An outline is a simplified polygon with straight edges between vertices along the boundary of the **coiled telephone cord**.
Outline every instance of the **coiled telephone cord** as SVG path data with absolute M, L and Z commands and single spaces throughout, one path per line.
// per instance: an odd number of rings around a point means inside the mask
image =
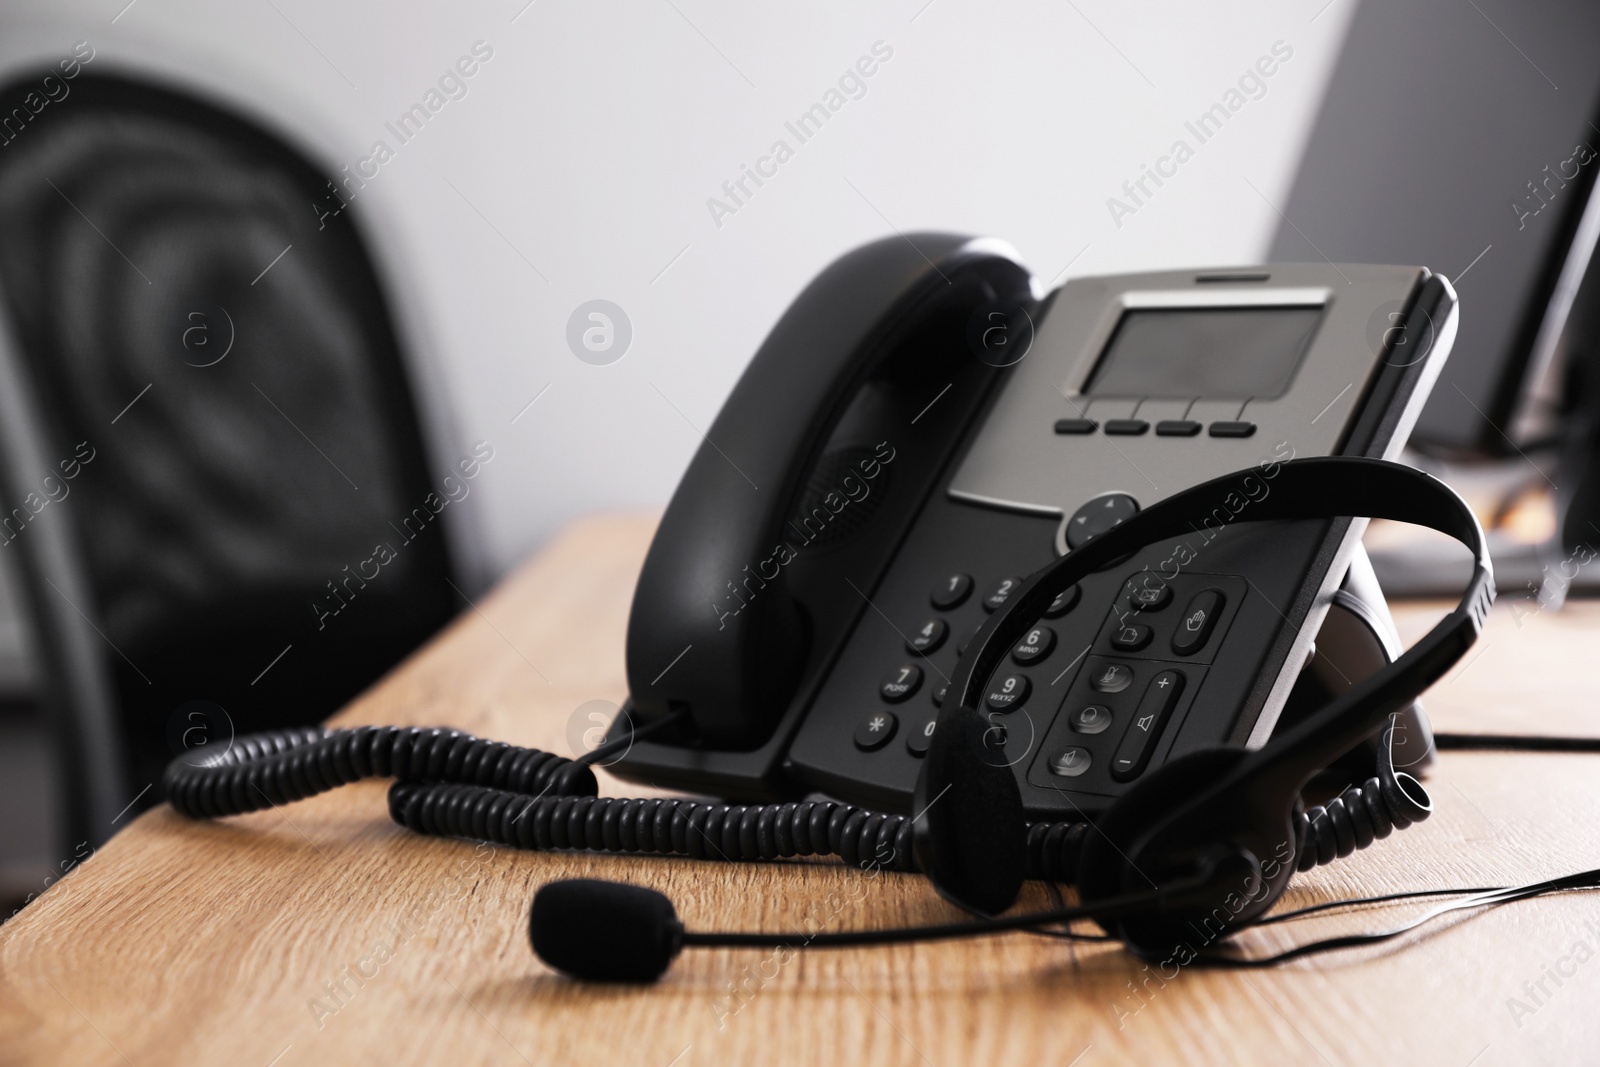
M 163 777 L 168 799 L 177 811 L 192 818 L 215 818 L 257 811 L 302 799 L 363 779 L 393 777 L 388 804 L 393 821 L 420 833 L 477 840 L 529 850 L 583 850 L 745 861 L 831 854 L 852 867 L 918 871 L 911 845 L 911 819 L 826 800 L 753 805 L 709 804 L 671 798 L 602 798 L 588 763 L 442 728 L 364 726 L 351 729 L 296 728 L 239 736 L 228 751 L 193 764 L 191 755 L 175 758 Z M 1429 816 L 1426 795 L 1412 778 L 1401 784 L 1387 759 L 1381 759 L 1379 774 L 1327 803 L 1296 814 L 1298 869 L 1303 871 L 1347 855 Z M 1027 878 L 1074 883 L 1080 849 L 1091 825 L 1083 822 L 1035 822 L 1027 829 Z

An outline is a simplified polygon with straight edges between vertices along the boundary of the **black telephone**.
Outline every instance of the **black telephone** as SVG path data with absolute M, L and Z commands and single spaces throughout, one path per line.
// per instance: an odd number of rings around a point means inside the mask
M 1060 596 L 1016 645 L 982 703 L 993 739 L 1012 767 L 1030 820 L 1094 817 L 1150 770 L 1186 753 L 1220 744 L 1260 747 L 1272 732 L 1371 674 L 1395 656 L 1398 643 L 1359 543 L 1365 520 L 1325 519 L 1230 524 L 1267 493 L 1284 461 L 1311 456 L 1393 457 L 1401 447 L 1451 347 L 1458 319 L 1449 282 L 1421 268 L 1321 264 L 1079 278 L 1040 298 L 1028 273 L 1002 243 L 934 233 L 881 240 L 843 256 L 813 281 L 784 314 L 730 395 L 666 511 L 639 578 L 626 642 L 630 701 L 612 729 L 619 746 L 637 737 L 613 770 L 622 777 L 745 801 L 781 801 L 818 793 L 878 810 L 908 813 L 944 691 L 973 632 L 1039 568 L 1160 499 L 1228 472 L 1254 468 L 1253 477 L 1187 537 L 1158 542 L 1100 570 Z M 1426 720 L 1413 708 L 1397 738 L 1397 763 L 1419 765 L 1430 749 Z
M 1450 284 L 1421 268 L 1309 265 L 1079 279 L 1039 299 L 1026 272 L 1001 245 L 951 236 L 917 235 L 862 247 L 828 268 L 787 311 L 727 401 L 663 519 L 637 587 L 626 648 L 631 698 L 604 745 L 574 760 L 443 729 L 375 727 L 252 734 L 200 765 L 174 760 L 164 782 L 175 809 L 199 818 L 259 810 L 367 777 L 392 777 L 390 815 L 413 830 L 539 849 L 578 849 L 743 860 L 831 854 L 855 866 L 918 872 L 980 922 L 822 933 L 686 931 L 668 898 L 646 887 L 566 879 L 540 888 L 528 917 L 534 951 L 560 971 L 597 980 L 654 980 L 685 946 L 873 944 L 983 935 L 1089 918 L 1147 959 L 1209 943 L 1265 915 L 1297 871 L 1333 861 L 1428 816 L 1432 802 L 1409 774 L 1433 748 L 1415 697 L 1457 663 L 1479 635 L 1495 591 L 1486 542 L 1472 511 L 1446 486 L 1390 459 L 1404 441 L 1452 343 L 1458 318 Z M 1473 576 L 1459 606 L 1402 655 L 1359 544 L 1361 514 L 1423 525 L 1455 538 L 1474 555 Z M 622 776 L 724 796 L 736 804 L 600 796 L 590 765 L 619 753 Z M 1079 904 L 998 919 L 1028 877 L 1076 884 Z M 1474 907 L 1600 883 L 1600 870 L 1478 894 L 1449 907 Z M 1260 959 L 1206 956 L 1221 965 L 1252 966 L 1397 935 L 1395 930 L 1310 944 Z

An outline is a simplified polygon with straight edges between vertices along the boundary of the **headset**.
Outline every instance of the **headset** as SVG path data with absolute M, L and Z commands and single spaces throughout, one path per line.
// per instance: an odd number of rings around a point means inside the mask
M 1015 777 L 989 742 L 990 725 L 979 712 L 984 686 L 1007 652 L 1061 592 L 1148 544 L 1189 533 L 1249 472 L 1237 472 L 1173 494 L 1038 570 L 980 629 L 952 679 L 915 792 L 915 816 L 878 813 L 826 800 L 745 806 L 662 799 L 600 798 L 591 765 L 615 746 L 672 724 L 663 718 L 577 760 L 446 730 L 387 727 L 288 730 L 240 737 L 228 752 L 199 761 L 175 759 L 164 776 L 168 799 L 185 816 L 208 818 L 264 809 L 368 777 L 396 777 L 388 798 L 392 818 L 413 830 L 533 849 L 586 849 L 746 861 L 829 853 L 854 866 L 925 872 L 940 895 L 979 919 L 968 922 L 873 931 L 720 933 L 685 931 L 668 897 L 643 887 L 584 879 L 550 882 L 536 893 L 528 919 L 532 946 L 542 960 L 566 974 L 589 980 L 654 981 L 684 947 L 746 945 L 832 947 L 978 936 L 1089 919 L 1144 959 L 1181 952 L 1200 930 L 1208 945 L 1260 920 L 1286 890 L 1291 874 L 1341 857 L 1429 816 L 1432 804 L 1423 785 L 1380 754 L 1378 774 L 1322 806 L 1304 809 L 1300 793 L 1315 774 L 1375 733 L 1462 658 L 1480 633 L 1496 591 L 1485 537 L 1473 513 L 1449 486 L 1411 467 L 1375 458 L 1319 457 L 1284 462 L 1270 490 L 1234 519 L 1238 524 L 1364 515 L 1420 525 L 1451 536 L 1473 553 L 1473 573 L 1460 603 L 1398 659 L 1257 749 L 1218 747 L 1183 755 L 1148 773 L 1095 823 L 1027 823 Z M 1077 906 L 1003 917 L 1028 877 L 1077 884 Z M 1523 888 L 1458 891 L 1475 894 L 1429 914 L 1600 884 L 1600 870 Z M 1409 927 L 1303 948 L 1255 963 L 1272 963 L 1304 951 L 1393 937 Z

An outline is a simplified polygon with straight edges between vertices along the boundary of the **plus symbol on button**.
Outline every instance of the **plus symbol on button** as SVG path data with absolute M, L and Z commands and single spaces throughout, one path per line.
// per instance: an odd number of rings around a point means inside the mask
M 1170 679 L 1163 677 L 1156 682 L 1157 686 L 1164 689 L 1169 683 Z

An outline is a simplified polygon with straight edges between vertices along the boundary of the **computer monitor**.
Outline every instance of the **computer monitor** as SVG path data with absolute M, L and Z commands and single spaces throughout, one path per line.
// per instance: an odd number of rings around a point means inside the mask
M 1600 160 L 1600 5 L 1548 0 L 1366 0 L 1356 11 L 1302 159 L 1269 255 L 1271 261 L 1422 263 L 1452 279 L 1461 297 L 1462 327 L 1451 357 L 1412 435 L 1413 445 L 1426 451 L 1476 455 L 1507 454 L 1529 434 L 1528 389 L 1547 370 L 1600 227 L 1600 200 L 1589 199 Z

